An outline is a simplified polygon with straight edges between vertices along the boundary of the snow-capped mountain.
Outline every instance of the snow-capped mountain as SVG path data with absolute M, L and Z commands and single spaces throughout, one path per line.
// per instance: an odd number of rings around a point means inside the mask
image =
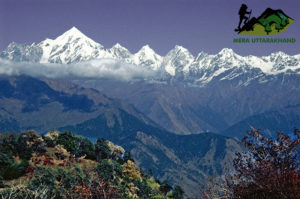
M 130 52 L 124 47 L 122 46 L 118 43 L 116 44 L 111 48 L 107 51 L 110 53 L 111 57 L 115 58 L 116 59 L 127 60 L 129 63 L 129 58 L 132 56 Z
M 43 52 L 43 49 L 39 47 L 34 43 L 30 45 L 22 44 L 20 44 L 13 42 L 7 47 L 7 49 L 0 54 L 0 57 L 6 59 L 16 62 L 39 62 Z
M 30 45 L 11 43 L 0 55 L 1 58 L 11 60 L 15 62 L 31 62 L 68 64 L 95 59 L 107 58 L 120 60 L 126 63 L 134 64 L 163 74 L 156 78 L 159 79 L 163 76 L 167 79 L 178 79 L 186 81 L 193 84 L 204 85 L 215 79 L 220 80 L 232 80 L 243 76 L 247 73 L 251 74 L 251 77 L 244 78 L 244 83 L 250 79 L 254 79 L 261 78 L 265 75 L 274 75 L 282 73 L 300 73 L 300 55 L 291 56 L 281 52 L 273 53 L 269 56 L 260 57 L 254 56 L 249 56 L 243 57 L 238 55 L 231 49 L 225 48 L 215 55 L 210 55 L 203 52 L 199 53 L 195 58 L 188 50 L 181 46 L 177 46 L 163 57 L 159 55 L 148 45 L 143 46 L 137 53 L 132 54 L 124 47 L 117 43 L 111 49 L 106 49 L 100 44 L 87 37 L 75 27 L 74 27 L 55 39 L 47 39 L 37 44 L 34 43 Z M 261 79 L 260 82 L 266 82 Z
M 111 54 L 107 52 L 101 44 L 95 42 L 91 39 L 87 37 L 76 28 L 74 27 L 69 30 L 60 36 L 55 39 L 56 40 L 47 39 L 36 45 L 41 48 L 43 52 L 40 61 L 42 63 L 58 63 L 69 64 L 75 62 L 83 61 L 98 58 L 111 58 Z
M 135 54 L 131 57 L 132 63 L 142 66 L 150 68 L 153 70 L 158 70 L 161 65 L 162 59 L 162 58 L 160 55 L 156 54 L 154 50 L 150 48 L 150 46 L 149 45 L 145 45 Z
M 189 73 L 191 64 L 194 60 L 194 58 L 193 56 L 188 50 L 181 46 L 176 45 L 174 49 L 173 49 L 165 56 L 162 64 L 166 72 L 168 73 L 172 76 L 174 76 L 179 73 L 183 73 L 185 74 Z

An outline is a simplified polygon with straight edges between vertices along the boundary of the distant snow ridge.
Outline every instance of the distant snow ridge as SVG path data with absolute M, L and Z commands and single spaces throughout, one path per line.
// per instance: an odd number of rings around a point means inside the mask
M 170 78 L 174 78 L 179 77 L 184 80 L 191 81 L 195 83 L 206 84 L 215 79 L 222 80 L 231 80 L 240 77 L 246 73 L 252 74 L 252 79 L 258 77 L 262 78 L 262 74 L 267 75 L 275 75 L 281 73 L 293 73 L 300 74 L 300 55 L 290 56 L 282 52 L 273 53 L 269 56 L 260 57 L 252 56 L 243 57 L 238 55 L 231 49 L 225 48 L 215 55 L 209 55 L 203 52 L 194 57 L 188 50 L 181 46 L 176 46 L 164 57 L 159 55 L 148 45 L 143 46 L 137 53 L 132 54 L 124 47 L 117 43 L 111 49 L 106 49 L 100 44 L 87 37 L 75 27 L 73 27 L 55 39 L 47 39 L 37 44 L 34 43 L 30 45 L 12 43 L 0 54 L 0 58 L 11 60 L 15 62 L 28 62 L 51 63 L 68 64 L 97 59 L 101 59 L 105 58 L 114 59 L 149 69 L 156 72 L 160 71 Z M 259 82 L 265 82 L 264 79 Z

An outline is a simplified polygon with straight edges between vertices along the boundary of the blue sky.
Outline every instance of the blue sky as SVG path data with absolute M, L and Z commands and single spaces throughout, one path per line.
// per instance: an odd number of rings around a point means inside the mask
M 143 45 L 148 44 L 160 55 L 164 55 L 176 45 L 181 45 L 190 50 L 195 55 L 202 51 L 213 54 L 217 53 L 223 48 L 231 48 L 237 53 L 243 55 L 267 55 L 276 51 L 283 51 L 289 54 L 300 54 L 300 28 L 299 24 L 300 18 L 300 1 L 290 0 L 251 0 L 247 1 L 231 0 L 112 0 L 0 0 L 0 51 L 4 50 L 10 42 L 26 43 L 39 42 L 48 37 L 53 39 L 72 27 L 75 26 L 85 34 L 94 40 L 109 48 L 117 42 L 129 49 L 133 53 L 137 52 Z M 282 9 L 286 14 L 295 19 L 295 23 L 290 26 L 286 32 L 273 36 L 281 38 L 293 37 L 297 40 L 295 44 L 234 44 L 232 39 L 238 37 L 234 31 L 239 22 L 238 11 L 241 3 L 245 3 L 253 10 L 252 15 L 257 17 L 268 7 L 275 9 Z

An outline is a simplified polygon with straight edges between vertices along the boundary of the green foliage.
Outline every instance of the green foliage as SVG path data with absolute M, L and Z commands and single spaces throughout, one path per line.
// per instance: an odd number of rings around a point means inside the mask
M 3 153 L 0 153 L 0 176 L 4 174 L 3 173 L 7 167 L 8 167 L 13 164 L 14 161 L 13 160 L 11 155 Z
M 55 139 L 56 143 L 57 144 L 62 145 L 66 150 L 73 154 L 75 153 L 78 147 L 78 143 L 76 142 L 76 138 L 74 134 L 68 131 L 63 131 L 65 132 L 60 133 L 56 140 Z
M 6 180 L 16 179 L 24 174 L 29 164 L 27 160 L 24 160 L 20 163 L 14 162 L 8 166 L 3 170 L 2 177 Z
M 113 160 L 103 159 L 99 164 L 96 169 L 99 175 L 101 175 L 105 180 L 109 180 L 110 181 L 114 179 L 119 178 L 122 174 L 122 169 L 121 165 L 117 162 Z
M 92 159 L 92 160 L 96 159 L 95 152 L 95 148 L 93 144 L 89 139 L 78 136 L 76 136 L 72 133 L 67 131 L 64 132 L 59 134 L 59 135 L 56 140 L 55 139 L 56 144 L 62 145 L 66 150 L 78 157 L 86 155 L 87 160 L 88 159 Z
M 17 134 L 14 134 L 11 133 L 7 134 L 3 134 L 0 140 L 0 153 L 10 154 L 15 155 L 17 154 L 17 145 L 18 147 L 17 138 Z
M 46 188 L 50 190 L 54 190 L 55 186 L 55 183 L 56 179 L 54 171 L 52 169 L 40 166 L 38 166 L 34 168 L 35 176 L 30 182 L 28 186 L 29 189 L 34 190 L 41 188 L 41 187 Z
M 32 178 L 27 178 L 26 183 L 7 189 L 0 189 L 0 196 L 18 198 L 104 198 L 171 198 L 180 198 L 181 191 L 176 189 L 173 194 L 170 191 L 168 183 L 161 185 L 144 173 L 133 161 L 130 152 L 126 151 L 121 159 L 124 149 L 109 142 L 100 137 L 95 144 L 86 138 L 77 136 L 70 132 L 65 132 L 61 133 L 57 132 L 55 136 L 48 135 L 42 137 L 32 130 L 24 133 L 13 135 L 0 135 L 0 188 L 5 186 L 3 180 L 9 180 L 17 178 L 25 174 L 26 169 Z M 38 166 L 29 165 L 29 160 L 34 152 L 37 154 L 34 161 L 42 157 L 41 154 L 47 154 L 48 158 L 53 158 L 53 164 L 45 165 L 37 163 Z M 92 159 L 90 160 L 82 160 L 84 158 L 58 159 L 53 151 L 57 146 L 62 150 L 67 150 L 76 157 L 81 157 L 85 155 L 84 159 Z M 21 162 L 14 161 L 18 155 L 21 159 Z M 162 196 L 160 188 L 164 191 Z M 60 165 L 63 161 L 67 164 Z
M 96 158 L 95 151 L 95 147 L 93 143 L 88 139 L 83 137 L 78 136 L 77 135 L 76 140 L 79 146 L 77 152 L 74 154 L 77 156 L 82 156 L 86 155 L 87 160 L 88 159 L 95 160 Z
M 0 153 L 0 176 L 4 177 L 3 178 L 3 179 L 8 180 L 12 179 L 17 178 L 23 175 L 28 166 L 28 161 L 26 160 L 24 160 L 20 163 L 15 162 L 11 155 L 2 153 Z
M 106 143 L 104 139 L 102 138 L 98 138 L 98 139 L 95 145 L 95 152 L 98 163 L 99 162 L 103 159 L 108 159 L 110 156 L 112 152 L 111 151 L 109 147 Z
M 22 133 L 20 134 L 17 140 L 18 145 L 17 146 L 17 151 L 20 158 L 25 160 L 29 160 L 31 157 L 33 152 L 39 153 L 43 153 L 47 150 L 45 148 L 46 146 L 41 137 L 41 136 L 34 131 L 28 131 L 24 133 Z
M 138 194 L 139 198 L 147 199 L 149 198 L 153 198 L 154 195 L 157 195 L 157 192 L 150 187 L 147 182 L 146 179 L 141 180 L 143 181 L 137 180 L 134 181 L 134 185 L 138 188 Z
M 55 147 L 55 141 L 51 139 L 50 139 L 47 137 L 43 136 L 43 140 L 45 141 L 47 147 Z

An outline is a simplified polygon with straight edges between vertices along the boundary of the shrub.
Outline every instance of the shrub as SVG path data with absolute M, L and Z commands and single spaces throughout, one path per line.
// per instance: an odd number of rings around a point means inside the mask
M 73 154 L 75 153 L 78 148 L 78 143 L 76 142 L 76 138 L 74 134 L 68 131 L 63 131 L 65 132 L 60 133 L 58 137 L 57 137 L 55 141 L 56 141 L 56 144 L 62 145 L 67 151 Z
M 300 198 L 300 193 L 299 189 L 300 185 L 300 160 L 299 156 L 300 138 L 300 131 L 296 129 L 294 131 L 295 138 L 293 139 L 289 136 L 281 132 L 278 132 L 278 136 L 276 140 L 271 139 L 264 137 L 257 129 L 253 129 L 248 132 L 249 137 L 245 137 L 242 141 L 248 149 L 249 153 L 237 153 L 237 158 L 234 159 L 234 166 L 237 173 L 235 176 L 239 182 L 231 186 L 235 198 L 243 198 L 247 199 L 258 198 L 268 198 L 272 199 L 281 198 Z
M 52 169 L 40 166 L 36 166 L 38 167 L 34 167 L 34 176 L 35 176 L 30 182 L 28 186 L 29 189 L 31 190 L 35 190 L 43 188 L 45 188 L 52 191 L 55 189 L 56 181 L 56 177 L 54 172 Z
M 0 153 L 0 176 L 3 175 L 4 170 L 8 167 L 13 164 L 14 161 L 13 160 L 11 155 L 3 153 Z
M 140 168 L 133 162 L 129 160 L 124 164 L 123 165 L 123 173 L 124 177 L 126 175 L 128 176 L 130 180 L 140 180 L 142 179 L 141 172 Z
M 77 157 L 83 156 L 86 155 L 86 158 L 94 160 L 96 159 L 95 152 L 95 148 L 93 144 L 89 139 L 78 136 L 75 136 L 73 133 L 66 131 L 60 134 L 59 134 L 55 141 L 56 141 L 56 144 L 62 145 L 66 150 Z
M 78 158 L 78 156 L 82 156 L 86 155 L 86 157 L 87 159 L 96 160 L 95 150 L 95 146 L 94 145 L 89 139 L 82 137 L 78 136 L 77 138 L 76 136 L 76 140 L 79 146 L 77 152 L 75 154 Z
M 0 139 L 0 153 L 4 153 L 13 155 L 17 155 L 17 147 L 18 143 L 17 142 L 17 134 L 14 134 L 11 133 L 7 134 L 3 134 Z
M 2 175 L 2 177 L 6 180 L 16 179 L 17 178 L 23 175 L 28 167 L 29 164 L 27 160 L 22 160 L 22 162 L 20 163 L 14 162 L 5 168 L 4 169 Z
M 113 160 L 112 160 L 105 159 L 101 161 L 97 167 L 96 170 L 98 173 L 100 175 L 106 180 L 110 181 L 121 176 L 122 172 L 122 168 L 120 164 Z
M 137 194 L 139 198 L 152 198 L 152 196 L 158 194 L 150 187 L 145 179 L 141 180 L 143 181 L 137 180 L 134 181 L 134 185 L 138 188 Z
M 19 155 L 21 159 L 29 160 L 32 156 L 33 151 L 34 152 L 39 153 L 37 154 L 44 153 L 46 150 L 46 145 L 44 142 L 44 141 L 40 135 L 34 131 L 28 131 L 24 133 L 22 133 L 20 134 L 17 141 L 18 145 L 17 146 L 18 155 Z
M 95 154 L 98 162 L 99 162 L 103 159 L 108 159 L 110 156 L 112 152 L 111 151 L 106 142 L 103 138 L 98 138 L 98 139 L 95 145 Z
M 258 198 L 271 199 L 294 198 L 300 198 L 300 193 L 299 189 L 300 185 L 300 161 L 299 157 L 300 141 L 300 131 L 295 128 L 294 132 L 295 139 L 279 131 L 276 140 L 264 137 L 256 128 L 248 132 L 249 137 L 246 136 L 242 141 L 245 145 L 248 151 L 243 153 L 237 153 L 233 162 L 235 170 L 233 174 L 229 174 L 225 176 L 225 179 L 213 179 L 209 185 L 203 192 L 204 198 L 212 199 L 210 198 L 237 199 L 241 198 L 246 199 L 254 199 Z

